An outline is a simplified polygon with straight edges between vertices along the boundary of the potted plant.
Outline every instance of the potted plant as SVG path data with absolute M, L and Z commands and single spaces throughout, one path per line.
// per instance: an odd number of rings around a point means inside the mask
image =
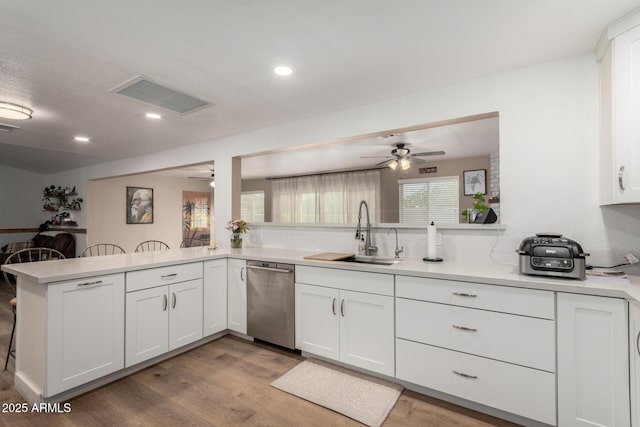
M 460 214 L 467 219 L 467 222 L 474 222 L 475 218 L 478 213 L 486 212 L 489 208 L 483 195 L 481 192 L 477 192 L 472 196 L 473 200 L 473 209 L 466 209 Z
M 246 233 L 249 229 L 247 222 L 241 219 L 235 219 L 228 222 L 226 228 L 232 232 L 230 243 L 232 248 L 242 248 L 242 239 L 241 235 Z

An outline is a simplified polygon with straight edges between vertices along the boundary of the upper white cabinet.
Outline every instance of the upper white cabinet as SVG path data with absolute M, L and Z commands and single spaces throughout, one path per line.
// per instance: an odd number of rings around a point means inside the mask
M 47 333 L 46 370 L 47 376 L 45 396 L 52 396 L 124 368 L 124 274 L 92 277 L 78 280 L 48 284 L 47 291 L 49 297 L 46 328 Z M 28 348 L 34 344 L 28 342 L 18 351 L 32 352 L 32 360 L 39 352 L 35 349 Z M 31 320 L 32 313 L 23 313 Z
M 247 334 L 247 312 L 246 261 L 239 259 L 228 259 L 228 329 L 244 334 Z
M 218 259 L 204 262 L 203 305 L 203 335 L 207 336 L 227 329 L 227 259 Z
M 557 339 L 558 353 L 557 357 L 558 397 L 558 425 L 565 427 L 576 426 L 611 426 L 622 427 L 630 425 L 629 389 L 628 326 L 627 302 L 622 299 L 563 293 L 557 293 Z
M 640 12 L 626 16 L 608 26 L 597 47 L 601 73 L 601 204 L 606 205 L 613 204 L 640 203 L 640 119 L 640 45 Z

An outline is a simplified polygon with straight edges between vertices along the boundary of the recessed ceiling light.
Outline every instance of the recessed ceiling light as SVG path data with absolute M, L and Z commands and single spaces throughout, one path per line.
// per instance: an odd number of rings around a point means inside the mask
M 89 142 L 90 140 L 90 138 L 82 136 L 78 136 L 74 137 L 74 140 L 78 142 Z
M 0 117 L 8 119 L 21 120 L 32 119 L 33 110 L 16 104 L 5 102 L 0 102 Z
M 274 72 L 278 75 L 283 76 L 288 76 L 292 74 L 293 70 L 291 67 L 287 66 L 279 66 L 274 68 Z
M 160 119 L 163 117 L 159 114 L 153 113 L 147 113 L 146 116 L 147 118 L 154 119 Z

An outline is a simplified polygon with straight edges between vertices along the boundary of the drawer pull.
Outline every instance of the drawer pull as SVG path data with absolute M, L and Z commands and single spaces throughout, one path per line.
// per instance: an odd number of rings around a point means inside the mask
M 171 273 L 173 274 L 162 275 L 161 278 L 164 279 L 171 279 L 177 276 L 177 273 Z
M 102 283 L 102 280 L 98 280 L 98 281 L 87 282 L 78 284 L 77 287 L 85 287 L 97 285 Z
M 452 294 L 456 296 L 467 297 L 474 298 L 478 296 L 474 294 L 470 294 L 461 292 L 452 292 Z
M 472 332 L 477 332 L 477 329 L 463 326 L 455 325 L 455 323 L 452 327 L 460 330 Z
M 471 375 L 456 371 L 457 370 L 452 370 L 453 373 L 459 376 L 466 378 L 472 379 L 476 379 L 479 377 L 472 375 Z

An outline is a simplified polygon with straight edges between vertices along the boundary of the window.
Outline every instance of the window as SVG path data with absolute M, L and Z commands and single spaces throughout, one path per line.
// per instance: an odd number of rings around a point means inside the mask
M 275 179 L 272 180 L 273 200 L 273 222 L 288 223 L 320 223 L 330 224 L 356 223 L 358 214 L 357 210 L 361 200 L 366 200 L 370 209 L 370 218 L 373 223 L 379 216 L 380 171 L 360 171 Z
M 425 225 L 434 220 L 435 224 L 446 223 L 459 223 L 459 177 L 455 176 L 445 177 L 399 180 L 400 212 L 400 223 Z
M 241 192 L 241 218 L 249 223 L 260 223 L 264 222 L 264 191 L 252 191 L 250 192 Z

